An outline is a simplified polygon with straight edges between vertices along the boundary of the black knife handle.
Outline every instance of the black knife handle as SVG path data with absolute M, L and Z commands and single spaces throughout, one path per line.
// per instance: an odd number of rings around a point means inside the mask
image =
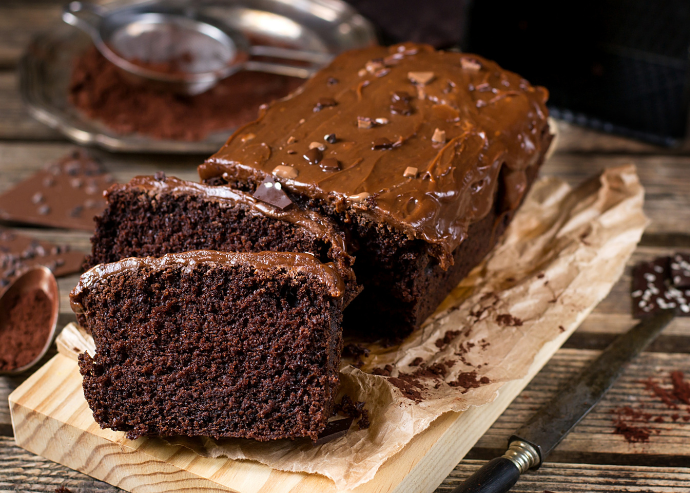
M 451 492 L 454 493 L 507 493 L 518 480 L 520 476 L 520 472 L 517 466 L 511 460 L 504 457 L 498 457 L 491 460 Z

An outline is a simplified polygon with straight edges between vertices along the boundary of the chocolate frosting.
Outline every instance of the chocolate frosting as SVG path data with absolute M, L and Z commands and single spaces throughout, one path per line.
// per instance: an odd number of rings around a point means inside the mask
M 501 200 L 504 210 L 517 209 L 526 189 L 525 169 L 541 160 L 551 139 L 543 138 L 547 128 L 546 89 L 532 86 L 516 74 L 503 70 L 495 63 L 475 55 L 436 51 L 431 46 L 407 44 L 388 47 L 373 47 L 344 53 L 312 78 L 293 97 L 273 103 L 257 120 L 236 131 L 219 151 L 198 168 L 202 181 L 223 176 L 224 172 L 236 179 L 257 181 L 272 173 L 288 191 L 325 202 L 340 211 L 349 210 L 367 214 L 407 233 L 410 238 L 418 238 L 441 247 L 441 261 L 448 261 L 452 252 L 464 239 L 469 225 L 488 215 L 501 181 L 505 195 Z
M 105 264 L 100 264 L 92 268 L 81 276 L 79 282 L 70 294 L 70 304 L 74 314 L 82 314 L 81 296 L 83 291 L 103 279 L 129 271 L 135 271 L 141 268 L 149 268 L 155 271 L 176 265 L 191 268 L 199 264 L 210 265 L 246 265 L 258 271 L 274 272 L 278 270 L 285 270 L 290 273 L 304 273 L 310 276 L 317 277 L 328 289 L 329 294 L 334 298 L 341 298 L 345 292 L 345 287 L 333 264 L 323 264 L 309 254 L 280 252 L 239 253 L 202 250 L 167 255 L 160 257 L 151 257 L 129 258 L 116 262 Z
M 158 178 L 151 176 L 137 176 L 125 185 L 117 185 L 117 187 L 134 188 L 142 190 L 153 196 L 163 193 L 182 194 L 189 194 L 203 197 L 207 200 L 221 202 L 233 202 L 246 205 L 250 209 L 250 213 L 259 214 L 278 220 L 285 221 L 300 227 L 304 228 L 342 252 L 346 264 L 351 266 L 354 262 L 354 258 L 348 255 L 344 237 L 336 232 L 333 224 L 325 217 L 315 212 L 308 210 L 303 210 L 295 206 L 286 209 L 282 209 L 261 201 L 246 193 L 226 187 L 215 187 L 171 177 Z

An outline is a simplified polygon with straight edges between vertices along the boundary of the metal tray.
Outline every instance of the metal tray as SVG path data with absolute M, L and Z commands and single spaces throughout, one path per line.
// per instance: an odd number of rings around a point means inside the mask
M 206 154 L 214 152 L 223 144 L 233 129 L 211 134 L 204 140 L 195 142 L 160 140 L 138 134 L 118 134 L 101 122 L 88 118 L 68 101 L 68 87 L 74 58 L 91 46 L 91 40 L 79 30 L 65 24 L 61 24 L 34 39 L 20 62 L 20 92 L 30 114 L 40 121 L 57 130 L 76 143 L 84 145 L 93 145 L 117 152 L 192 153 Z M 267 37 L 307 50 L 336 54 L 346 50 L 370 45 L 376 42 L 374 30 L 369 22 L 340 0 L 251 0 L 231 1 L 217 0 L 203 3 L 203 15 L 217 18 L 248 35 Z M 131 4 L 131 0 L 108 3 L 109 8 Z

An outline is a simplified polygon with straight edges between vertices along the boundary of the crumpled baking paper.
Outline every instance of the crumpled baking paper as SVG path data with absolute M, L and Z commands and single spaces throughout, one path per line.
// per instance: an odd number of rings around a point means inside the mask
M 351 365 L 352 360 L 343 360 L 340 394 L 365 403 L 371 422 L 370 428 L 359 430 L 355 423 L 345 436 L 316 447 L 307 440 L 264 442 L 240 439 L 213 440 L 208 438 L 166 439 L 172 444 L 183 445 L 206 457 L 224 457 L 257 461 L 279 470 L 321 474 L 333 480 L 339 490 L 350 490 L 372 479 L 383 463 L 398 452 L 442 414 L 451 411 L 459 412 L 494 401 L 504 383 L 524 377 L 541 347 L 564 332 L 572 332 L 606 294 L 620 276 L 647 223 L 642 209 L 644 193 L 633 165 L 608 169 L 575 189 L 556 178 L 543 178 L 537 182 L 497 247 L 448 297 L 422 328 L 406 338 L 400 346 L 385 348 L 376 345 L 369 347 L 371 352 L 360 369 Z M 371 374 L 374 369 L 389 376 Z

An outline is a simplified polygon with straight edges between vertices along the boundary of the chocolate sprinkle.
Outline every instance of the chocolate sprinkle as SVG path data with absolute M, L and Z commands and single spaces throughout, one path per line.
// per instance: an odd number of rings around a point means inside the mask
M 280 182 L 274 181 L 271 177 L 267 177 L 257 188 L 253 195 L 256 199 L 284 210 L 292 204 L 291 200 L 283 190 Z
M 320 111 L 324 108 L 328 107 L 332 107 L 337 105 L 337 103 L 334 99 L 330 98 L 320 98 L 314 107 L 314 112 L 316 112 Z

